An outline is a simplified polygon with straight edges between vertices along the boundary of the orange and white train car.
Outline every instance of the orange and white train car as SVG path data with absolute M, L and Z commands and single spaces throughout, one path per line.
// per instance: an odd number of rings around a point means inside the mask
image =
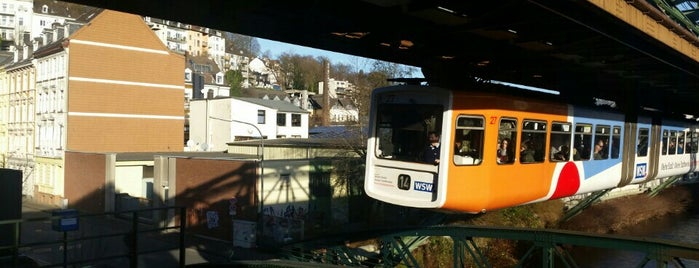
M 372 198 L 403 206 L 473 213 L 477 213 L 649 181 L 657 178 L 693 173 L 696 167 L 697 133 L 692 126 L 684 122 L 663 123 L 659 118 L 636 117 L 629 121 L 623 114 L 537 100 L 481 92 L 455 91 L 433 87 L 406 85 L 376 89 L 372 94 L 365 180 L 365 191 Z M 435 133 L 439 136 L 438 161 L 430 156 L 427 138 L 429 133 Z

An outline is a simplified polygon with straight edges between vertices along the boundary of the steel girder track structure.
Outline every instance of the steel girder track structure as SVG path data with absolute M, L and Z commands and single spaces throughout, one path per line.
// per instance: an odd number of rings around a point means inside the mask
M 422 267 L 411 251 L 426 242 L 428 237 L 449 237 L 453 242 L 453 267 L 492 267 L 483 250 L 474 239 L 483 238 L 515 240 L 531 246 L 519 259 L 518 267 L 530 267 L 534 266 L 547 267 L 579 267 L 569 253 L 577 248 L 595 248 L 635 252 L 640 256 L 636 267 L 644 267 L 650 263 L 657 267 L 684 267 L 687 260 L 699 261 L 699 244 L 685 244 L 664 239 L 631 237 L 617 235 L 593 234 L 571 231 L 521 228 L 464 226 L 437 226 L 400 231 L 388 234 L 377 234 L 376 238 L 380 244 L 379 248 L 373 252 L 343 245 L 333 246 L 328 245 L 319 247 L 317 243 L 303 243 L 287 245 L 281 249 L 294 254 L 289 254 L 287 258 L 299 261 L 362 267 L 393 267 L 397 266 L 414 267 Z

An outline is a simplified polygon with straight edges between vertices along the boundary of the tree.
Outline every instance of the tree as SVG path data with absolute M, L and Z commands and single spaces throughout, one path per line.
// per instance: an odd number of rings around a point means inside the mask
M 282 83 L 282 87 L 301 90 L 307 90 L 311 92 L 318 92 L 318 82 L 322 81 L 323 73 L 322 58 L 315 58 L 311 56 L 301 56 L 296 54 L 284 53 L 279 56 L 279 69 L 274 71 L 278 82 Z
M 242 88 L 243 76 L 241 71 L 239 70 L 228 70 L 225 74 L 225 81 L 228 86 L 229 84 L 230 90 L 230 95 L 231 97 L 236 96 L 242 96 Z
M 232 33 L 227 33 L 225 36 L 227 43 L 226 45 L 230 47 L 230 50 L 234 52 L 234 54 L 241 54 L 241 55 L 253 58 L 258 56 L 260 52 L 260 46 L 256 38 L 249 36 Z

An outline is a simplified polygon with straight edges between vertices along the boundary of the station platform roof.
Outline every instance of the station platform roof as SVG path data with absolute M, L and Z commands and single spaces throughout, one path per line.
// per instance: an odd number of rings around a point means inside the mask
M 699 117 L 699 49 L 694 27 L 696 1 L 666 0 L 647 0 L 635 1 L 613 0 L 566 1 L 556 0 L 455 1 L 385 0 L 343 0 L 333 1 L 299 0 L 232 1 L 224 0 L 198 1 L 189 0 L 155 1 L 126 0 L 112 1 L 67 0 L 72 2 L 176 21 L 231 32 L 370 58 L 420 67 L 431 84 L 468 89 L 487 87 L 486 81 L 501 81 L 543 88 L 560 92 L 561 101 L 591 101 L 594 97 L 614 101 L 624 110 L 631 112 L 641 107 L 676 115 L 690 114 Z

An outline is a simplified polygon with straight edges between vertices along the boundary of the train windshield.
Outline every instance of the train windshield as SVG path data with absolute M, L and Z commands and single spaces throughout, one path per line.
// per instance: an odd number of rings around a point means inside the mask
M 443 106 L 434 104 L 396 103 L 383 103 L 378 106 L 376 117 L 376 146 L 375 154 L 377 158 L 422 163 L 433 162 L 435 157 L 439 158 L 439 147 L 436 148 L 432 147 L 434 154 L 430 156 L 429 150 L 430 146 L 435 140 L 435 134 L 437 145 L 440 141 L 439 138 L 441 131 Z

